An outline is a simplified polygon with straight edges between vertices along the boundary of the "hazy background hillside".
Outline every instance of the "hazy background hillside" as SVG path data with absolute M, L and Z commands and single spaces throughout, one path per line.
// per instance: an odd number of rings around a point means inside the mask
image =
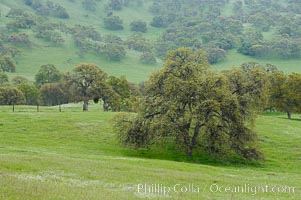
M 131 81 L 138 82 L 145 80 L 150 72 L 159 68 L 167 51 L 182 46 L 207 50 L 211 63 L 218 69 L 223 69 L 251 61 L 274 64 L 280 69 L 286 72 L 300 72 L 301 33 L 301 7 L 297 1 L 255 0 L 214 0 L 210 1 L 200 0 L 51 0 L 0 0 L 0 48 L 2 56 L 9 55 L 16 65 L 16 73 L 9 73 L 9 77 L 20 75 L 32 80 L 41 65 L 50 63 L 55 65 L 61 71 L 68 71 L 80 62 L 95 63 L 110 74 L 117 76 L 124 75 Z M 106 24 L 105 20 L 111 20 L 111 24 Z M 135 27 L 131 22 L 138 22 Z

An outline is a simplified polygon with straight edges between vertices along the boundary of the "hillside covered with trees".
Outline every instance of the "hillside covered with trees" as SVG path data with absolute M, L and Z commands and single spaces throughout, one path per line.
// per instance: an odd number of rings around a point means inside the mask
M 147 76 L 144 72 L 148 74 L 159 67 L 167 52 L 182 47 L 205 50 L 210 64 L 227 65 L 227 60 L 234 60 L 238 57 L 250 61 L 256 60 L 277 65 L 279 60 L 292 61 L 290 66 L 286 66 L 285 70 L 290 72 L 298 70 L 301 52 L 301 28 L 300 5 L 298 1 L 254 0 L 195 0 L 191 1 L 181 0 L 69 0 L 63 1 L 53 0 L 2 0 L 0 4 L 0 55 L 1 71 L 12 73 L 25 76 L 32 81 L 40 65 L 53 64 L 63 71 L 69 70 L 75 65 L 82 62 L 95 63 L 103 67 L 112 75 L 125 75 L 135 82 L 145 80 Z M 234 51 L 235 57 L 231 57 Z M 16 76 L 11 73 L 10 77 Z

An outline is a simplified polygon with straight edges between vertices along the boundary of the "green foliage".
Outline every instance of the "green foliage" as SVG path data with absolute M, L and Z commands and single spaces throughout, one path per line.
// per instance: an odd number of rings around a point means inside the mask
M 156 59 L 153 53 L 149 52 L 143 52 L 141 56 L 140 57 L 140 61 L 141 61 L 148 64 L 152 64 L 156 63 Z
M 147 26 L 146 22 L 140 21 L 140 20 L 138 21 L 134 21 L 130 23 L 130 27 L 131 31 L 140 32 L 144 33 L 147 32 Z
M 17 76 L 13 77 L 12 81 L 12 85 L 15 86 L 17 86 L 23 84 L 28 84 L 29 82 L 30 81 L 26 78 L 21 76 Z
M 10 35 L 9 35 L 7 39 L 7 42 L 11 43 L 15 45 L 23 45 L 27 47 L 29 47 L 31 44 L 31 40 L 30 42 L 28 34 L 24 33 L 14 33 Z
M 109 1 L 108 5 L 107 5 L 109 9 L 116 10 L 121 10 L 123 7 L 123 0 L 109 0 Z
M 155 16 L 152 21 L 150 25 L 154 27 L 167 27 L 169 23 L 168 19 L 166 18 L 168 17 L 160 16 Z
M 125 48 L 122 46 L 117 44 L 111 43 L 107 43 L 109 44 L 106 44 L 103 50 L 103 52 L 106 57 L 109 61 L 120 61 L 126 54 Z
M 208 59 L 208 60 L 210 64 L 214 64 L 222 61 L 226 58 L 226 54 L 225 50 L 218 48 L 209 48 L 211 49 L 207 49 Z
M 301 74 L 299 73 L 294 73 L 287 75 L 280 71 L 276 71 L 278 72 L 273 73 L 270 75 L 271 87 L 270 91 L 271 95 L 271 99 L 272 105 L 276 107 L 279 111 L 282 111 L 287 113 L 288 119 L 291 119 L 291 114 L 292 112 L 296 112 L 300 113 L 301 112 L 300 107 L 301 109 Z
M 253 129 L 253 123 L 256 116 L 256 111 L 260 111 L 266 99 L 264 95 L 266 92 L 266 75 L 264 71 L 257 67 L 251 68 L 243 68 L 230 70 L 222 74 L 219 74 L 208 69 L 207 59 L 204 52 L 198 51 L 193 52 L 186 48 L 181 48 L 169 53 L 163 68 L 158 72 L 153 74 L 147 84 L 144 101 L 141 109 L 138 113 L 137 117 L 127 120 L 123 118 L 118 119 L 116 125 L 118 130 L 123 132 L 118 132 L 123 144 L 139 147 L 146 146 L 159 141 L 163 138 L 169 138 L 181 150 L 185 152 L 187 156 L 200 156 L 198 153 L 200 149 L 220 158 L 227 158 L 235 155 L 240 156 L 246 159 L 258 159 L 262 157 L 256 146 L 257 137 Z
M 0 72 L 15 72 L 16 68 L 16 66 L 13 59 L 9 56 L 5 55 L 4 56 L 0 56 Z
M 108 16 L 104 18 L 103 23 L 104 21 L 104 26 L 106 29 L 113 30 L 122 30 L 124 28 L 123 25 L 123 20 L 118 16 Z
M 43 84 L 47 83 L 51 83 L 58 82 L 62 79 L 62 75 L 60 71 L 52 64 L 46 64 L 41 66 L 39 71 L 38 72 L 35 76 L 35 83 L 39 89 Z
M 84 53 L 88 52 L 88 50 L 96 49 L 96 51 L 98 50 L 97 45 L 100 40 L 101 40 L 101 36 L 99 32 L 93 27 L 92 26 L 88 26 L 76 25 L 71 29 L 71 33 L 73 37 L 76 47 L 80 48 L 79 49 L 79 56 L 83 56 Z
M 19 29 L 29 29 L 33 26 L 37 24 L 37 22 L 36 18 L 32 15 L 29 14 L 20 9 L 16 9 L 14 8 L 10 10 L 6 16 L 7 17 L 12 18 L 13 20 L 6 24 L 7 29 L 12 31 L 16 31 Z
M 24 104 L 27 105 L 38 105 L 39 103 L 40 93 L 38 89 L 32 84 L 26 84 L 22 83 L 24 84 L 20 84 L 16 87 L 24 94 Z
M 41 95 L 42 105 L 53 106 L 62 104 L 68 102 L 68 98 L 62 87 L 63 86 L 58 83 L 45 83 L 47 84 L 43 84 L 39 91 Z
M 89 11 L 94 11 L 92 12 L 96 11 L 96 7 L 97 5 L 95 0 L 83 0 L 82 3 L 82 4 L 85 9 Z
M 131 90 L 130 92 L 130 87 L 129 83 L 125 77 L 123 76 L 119 78 L 112 76 L 110 76 L 107 81 L 108 84 L 112 87 L 114 91 L 116 91 L 118 95 L 123 98 L 129 98 L 130 96 Z
M 0 72 L 0 87 L 4 86 L 9 85 L 9 79 L 7 75 L 8 74 L 6 74 L 2 72 Z
M 84 101 L 83 107 L 83 111 L 87 111 L 88 109 L 88 100 L 96 98 L 101 96 L 106 92 L 104 92 L 107 87 L 106 86 L 105 81 L 107 78 L 107 74 L 100 69 L 94 64 L 82 63 L 75 67 L 72 71 L 72 72 L 67 73 L 66 77 L 66 81 L 70 88 L 72 96 L 73 99 L 79 101 Z
M 129 49 L 134 49 L 134 50 L 142 52 L 151 51 L 152 47 L 151 42 L 144 38 L 140 32 L 140 34 L 136 33 L 136 34 L 131 35 L 125 42 Z
M 14 47 L 7 46 L 2 43 L 0 39 L 0 55 L 3 56 L 7 55 L 11 57 L 12 58 L 13 58 L 18 55 L 20 54 L 20 50 Z
M 69 14 L 67 13 L 66 9 L 59 4 L 51 1 L 47 1 L 45 5 L 44 2 L 42 2 L 38 0 L 24 0 L 24 3 L 29 6 L 33 8 L 37 13 L 38 14 L 44 16 L 50 16 L 57 17 L 62 19 L 66 19 L 69 18 Z
M 122 76 L 119 78 L 112 76 L 110 76 L 107 81 L 108 85 L 110 85 L 114 91 L 118 94 L 118 97 L 117 97 L 120 102 L 119 103 L 118 108 L 113 109 L 113 111 L 124 111 L 131 112 L 135 110 L 136 110 L 135 105 L 136 101 L 137 103 L 137 98 L 141 95 L 138 88 L 137 89 L 138 86 L 129 82 L 128 81 L 124 76 Z
M 64 40 L 62 36 L 59 32 L 51 31 L 45 31 L 45 32 L 37 34 L 36 36 L 39 38 L 42 38 L 46 40 L 47 41 L 54 42 L 52 43 L 60 44 L 64 42 Z
M 24 101 L 24 96 L 22 92 L 18 88 L 9 86 L 4 86 L 6 87 L 0 87 L 0 105 L 15 105 L 22 104 Z

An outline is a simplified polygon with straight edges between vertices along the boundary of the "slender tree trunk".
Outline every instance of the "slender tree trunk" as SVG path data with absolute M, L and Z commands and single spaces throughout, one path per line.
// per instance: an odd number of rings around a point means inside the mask
M 39 112 L 39 104 L 37 104 L 37 112 Z
M 15 105 L 13 103 L 13 107 L 12 112 L 16 111 L 15 110 Z
M 184 143 L 186 147 L 186 153 L 187 157 L 192 157 L 193 145 L 191 144 L 191 140 L 189 135 L 188 133 L 184 133 L 183 138 L 184 136 Z
M 291 119 L 291 115 L 290 111 L 287 111 L 288 120 L 289 119 Z
M 186 154 L 188 157 L 192 157 L 192 146 L 190 145 L 188 145 L 186 149 Z
M 83 111 L 88 111 L 88 101 L 86 99 L 83 104 Z
M 59 104 L 59 112 L 61 112 L 61 104 Z
M 200 129 L 202 126 L 203 125 L 199 122 L 197 122 L 194 129 L 194 133 L 192 139 L 192 147 L 195 148 L 193 147 L 197 145 L 197 139 L 199 135 Z
M 104 112 L 108 112 L 109 108 L 109 106 L 106 100 L 107 99 L 103 99 L 103 110 Z

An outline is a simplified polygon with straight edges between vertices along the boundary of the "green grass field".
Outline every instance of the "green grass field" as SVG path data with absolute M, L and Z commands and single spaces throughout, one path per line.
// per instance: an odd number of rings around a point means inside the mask
M 11 107 L 6 106 L 0 107 L 0 199 L 101 199 L 116 200 L 133 199 L 202 199 L 206 200 L 223 199 L 251 200 L 255 199 L 274 200 L 296 200 L 301 198 L 301 121 L 300 116 L 294 115 L 295 120 L 287 120 L 285 114 L 277 113 L 261 115 L 257 121 L 256 129 L 259 135 L 260 147 L 264 153 L 266 159 L 254 165 L 248 165 L 213 163 L 209 164 L 204 161 L 202 164 L 183 162 L 180 154 L 176 158 L 160 152 L 164 147 L 150 151 L 137 151 L 126 149 L 117 144 L 110 120 L 116 113 L 105 113 L 101 111 L 101 106 L 96 104 L 90 106 L 90 111 L 83 113 L 80 104 L 63 105 L 63 112 L 59 113 L 57 107 L 41 107 L 39 113 L 35 112 L 35 107 L 16 106 L 16 112 L 11 112 Z M 279 187 L 280 192 L 260 192 L 256 194 L 252 192 L 214 192 L 216 185 L 227 187 L 244 186 L 245 184 L 250 187 L 259 186 Z M 160 184 L 160 186 L 172 188 L 171 193 L 164 195 L 160 193 L 138 191 L 138 184 Z M 194 189 L 199 188 L 199 192 L 176 192 L 184 187 L 193 184 Z M 284 186 L 295 187 L 294 191 L 281 193 Z M 176 184 L 176 191 L 172 190 Z

